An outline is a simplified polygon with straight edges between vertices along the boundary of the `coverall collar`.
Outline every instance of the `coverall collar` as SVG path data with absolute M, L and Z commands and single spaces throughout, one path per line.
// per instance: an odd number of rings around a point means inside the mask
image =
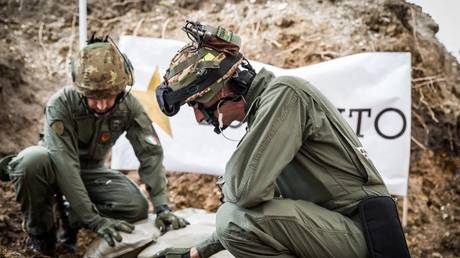
M 269 71 L 264 68 L 262 68 L 257 74 L 254 79 L 245 97 L 246 103 L 247 103 L 246 112 L 248 114 L 248 123 L 252 122 L 253 113 L 257 110 L 258 106 L 259 97 L 265 89 L 271 80 L 275 77 L 273 73 Z

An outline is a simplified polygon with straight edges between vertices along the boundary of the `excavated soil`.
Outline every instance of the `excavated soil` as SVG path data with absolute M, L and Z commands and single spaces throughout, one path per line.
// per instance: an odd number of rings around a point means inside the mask
M 204 23 L 224 25 L 244 38 L 242 50 L 248 58 L 282 67 L 299 67 L 361 52 L 374 51 L 407 51 L 412 53 L 412 138 L 409 195 L 410 204 L 408 213 L 407 240 L 413 257 L 460 257 L 460 154 L 460 71 L 458 63 L 435 37 L 439 26 L 416 5 L 406 3 L 402 0 L 385 0 L 363 1 L 356 0 L 278 1 L 253 0 L 245 1 L 226 1 L 168 0 L 162 1 L 124 0 L 93 0 L 88 3 L 88 29 L 101 34 L 110 33 L 114 38 L 122 34 L 187 40 L 180 29 L 186 19 L 198 20 Z M 69 81 L 67 74 L 69 59 L 78 49 L 78 1 L 53 0 L 0 0 L 0 156 L 16 152 L 37 142 L 42 128 L 43 106 L 50 95 Z M 174 208 L 195 207 L 215 211 L 219 204 L 219 194 L 215 186 L 216 178 L 212 176 L 183 173 L 172 173 L 168 175 L 171 202 Z M 0 183 L 0 257 L 29 257 L 24 245 L 26 236 L 22 229 L 22 218 L 10 183 Z M 79 235 L 79 253 L 70 255 L 59 249 L 59 257 L 80 257 L 95 234 L 85 229 Z M 136 172 L 130 175 L 136 181 Z

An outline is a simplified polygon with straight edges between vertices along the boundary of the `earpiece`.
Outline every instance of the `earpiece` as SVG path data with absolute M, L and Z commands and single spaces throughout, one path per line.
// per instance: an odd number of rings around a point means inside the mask
M 253 80 L 256 75 L 255 71 L 247 59 L 243 57 L 243 61 L 241 65 L 243 69 L 237 69 L 235 73 L 232 76 L 230 80 L 231 84 L 232 85 L 234 90 L 235 90 L 241 95 L 245 95 L 247 92 Z
M 250 86 L 255 75 L 255 73 L 249 70 L 242 70 L 238 69 L 233 75 L 230 80 L 231 85 L 232 85 L 234 90 L 238 92 L 237 93 L 241 95 L 245 95 Z

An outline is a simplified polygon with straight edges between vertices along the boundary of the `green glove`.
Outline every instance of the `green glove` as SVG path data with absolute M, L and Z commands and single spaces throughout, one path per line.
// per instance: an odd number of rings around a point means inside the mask
M 96 233 L 100 236 L 104 238 L 111 247 L 115 246 L 115 239 L 118 243 L 122 241 L 122 238 L 119 232 L 121 231 L 126 233 L 130 233 L 134 230 L 135 226 L 127 222 L 122 220 L 118 220 L 107 218 L 102 218 L 102 219 L 98 224 L 95 229 Z
M 189 222 L 182 218 L 177 216 L 171 212 L 168 206 L 164 205 L 155 208 L 157 215 L 155 220 L 155 224 L 157 228 L 159 228 L 162 233 L 164 233 L 168 230 L 169 225 L 170 226 L 175 230 L 181 228 L 183 228 L 190 224 Z
M 167 248 L 153 255 L 151 258 L 190 258 L 190 248 Z

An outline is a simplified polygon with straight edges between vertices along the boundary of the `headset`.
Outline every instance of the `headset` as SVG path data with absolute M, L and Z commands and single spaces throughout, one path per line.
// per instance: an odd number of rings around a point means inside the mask
M 242 61 L 241 66 L 244 69 L 237 69 L 235 73 L 230 78 L 229 82 L 232 88 L 240 95 L 245 96 L 252 82 L 256 75 L 256 73 L 254 69 L 247 59 L 244 56 Z

